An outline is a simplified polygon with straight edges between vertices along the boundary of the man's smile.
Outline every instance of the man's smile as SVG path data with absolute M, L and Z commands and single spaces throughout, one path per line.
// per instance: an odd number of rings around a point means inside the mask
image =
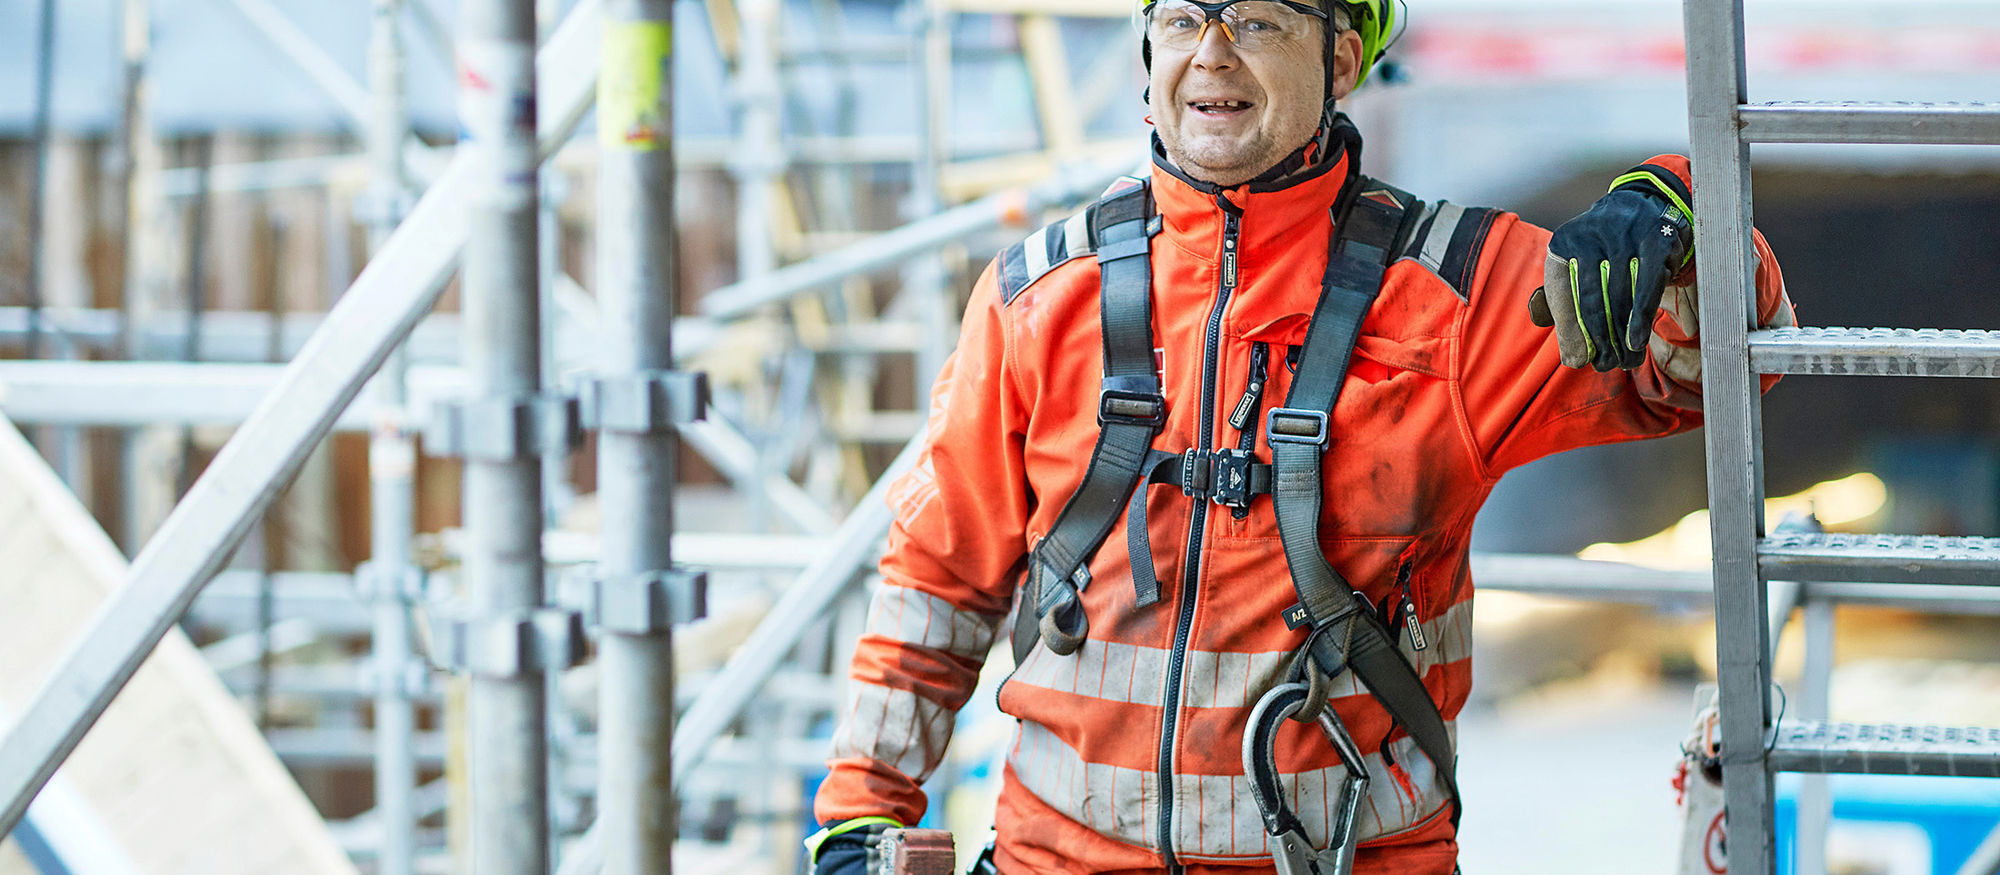
M 1187 105 L 1199 115 L 1210 118 L 1222 119 L 1235 117 L 1249 110 L 1256 105 L 1249 101 L 1237 100 L 1209 99 L 1205 98 L 1189 101 Z

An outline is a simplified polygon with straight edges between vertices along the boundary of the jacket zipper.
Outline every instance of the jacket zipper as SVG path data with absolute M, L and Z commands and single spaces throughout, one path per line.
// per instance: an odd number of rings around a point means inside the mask
M 1185 567 L 1179 601 L 1179 613 L 1166 682 L 1159 759 L 1160 800 L 1159 836 L 1162 855 L 1172 871 L 1181 871 L 1173 850 L 1173 769 L 1185 652 L 1191 631 L 1207 508 L 1199 504 L 1191 513 Z M 1238 241 L 1242 212 L 1218 192 L 1215 201 L 1224 214 L 1223 252 L 1218 293 L 1207 324 L 1204 347 L 1197 452 L 1208 452 L 1213 438 L 1216 379 L 1220 324 L 1238 279 Z
M 1414 596 L 1412 581 L 1415 559 L 1414 555 L 1417 545 L 1413 542 L 1404 552 L 1400 560 L 1395 581 L 1400 592 L 1391 592 L 1391 598 L 1401 595 L 1391 615 L 1383 618 L 1394 634 L 1399 623 L 1405 626 L 1414 650 L 1421 651 L 1427 649 L 1428 643 L 1422 628 L 1417 601 Z
M 1247 454 L 1254 449 L 1259 424 L 1257 415 L 1260 411 L 1262 395 L 1268 380 L 1269 354 L 1269 344 L 1262 341 L 1253 342 L 1246 389 L 1229 418 L 1229 424 L 1240 432 L 1238 450 Z M 1248 517 L 1248 507 L 1232 508 L 1233 518 L 1240 520 Z

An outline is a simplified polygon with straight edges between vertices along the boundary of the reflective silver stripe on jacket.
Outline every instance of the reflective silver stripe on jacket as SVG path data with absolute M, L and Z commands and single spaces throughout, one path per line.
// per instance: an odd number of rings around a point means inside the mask
M 1157 706 L 1162 705 L 1162 686 L 1169 650 L 1090 639 L 1069 657 L 1059 656 L 1040 646 L 1034 649 L 1008 682 L 1119 702 Z M 1290 652 L 1237 653 L 1189 650 L 1184 664 L 1182 704 L 1187 707 L 1252 707 L 1259 696 L 1279 682 Z M 1466 600 L 1423 624 L 1427 647 L 1420 651 L 1413 648 L 1405 628 L 1394 628 L 1400 649 L 1421 676 L 1435 666 L 1467 659 L 1471 654 L 1472 601 Z M 1329 693 L 1334 698 L 1365 694 L 1365 690 L 1350 671 L 1334 679 Z
M 1417 258 L 1425 267 L 1435 273 L 1443 273 L 1443 263 L 1458 225 L 1465 212 L 1463 207 L 1446 202 L 1442 202 L 1431 208 L 1432 216 L 1426 218 L 1431 220 L 1430 230 L 1423 243 Z
M 872 597 L 866 630 L 870 634 L 886 636 L 907 644 L 939 650 L 959 656 L 982 660 L 992 648 L 1000 617 L 960 609 L 941 598 L 914 588 L 885 584 Z
M 850 680 L 847 709 L 833 740 L 833 758 L 864 757 L 884 763 L 918 781 L 926 780 L 941 762 L 954 726 L 955 710 L 916 694 L 863 681 Z M 1000 618 L 960 609 L 942 599 L 909 587 L 882 585 L 872 597 L 866 633 L 888 637 L 912 645 L 982 662 L 992 646 Z
M 1159 781 L 1155 772 L 1084 761 L 1075 750 L 1039 724 L 1023 721 L 1009 762 L 1022 785 L 1054 810 L 1112 839 L 1156 849 L 1157 837 L 1151 817 L 1158 808 Z M 1243 775 L 1175 775 L 1175 854 L 1220 857 L 1259 857 L 1271 854 L 1259 811 Z M 1359 816 L 1362 841 L 1410 829 L 1442 810 L 1450 796 L 1412 740 L 1405 737 L 1389 744 L 1409 783 L 1407 790 L 1379 753 L 1365 756 L 1371 779 Z M 1326 843 L 1344 765 L 1279 775 L 1289 803 L 1317 847 Z M 1455 735 L 1455 722 L 1447 721 L 1446 727 Z
M 888 765 L 920 783 L 928 778 L 941 761 L 952 733 L 954 713 L 952 709 L 909 692 L 858 681 L 850 681 L 848 711 L 833 739 L 832 758 L 839 759 L 858 757 L 872 759 Z

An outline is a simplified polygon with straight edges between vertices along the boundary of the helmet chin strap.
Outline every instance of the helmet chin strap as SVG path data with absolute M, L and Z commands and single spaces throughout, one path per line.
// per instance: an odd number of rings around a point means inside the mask
M 1330 93 L 1324 103 L 1318 128 L 1309 144 L 1315 148 L 1314 156 L 1322 161 L 1330 154 L 1329 150 L 1339 116 L 1336 99 Z

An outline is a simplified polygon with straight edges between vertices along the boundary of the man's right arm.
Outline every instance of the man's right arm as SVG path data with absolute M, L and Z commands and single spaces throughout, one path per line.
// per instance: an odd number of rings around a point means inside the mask
M 883 577 L 850 670 L 847 700 L 835 737 L 828 776 L 818 792 L 814 814 L 822 824 L 874 817 L 914 826 L 927 807 L 921 785 L 940 764 L 959 709 L 969 697 L 1012 595 L 1031 505 L 1022 465 L 1028 404 L 1012 375 L 1011 346 L 994 270 L 990 266 L 975 287 L 965 315 L 959 347 L 942 370 L 932 392 L 927 444 L 913 468 L 892 486 L 887 499 L 896 512 L 880 568 Z

